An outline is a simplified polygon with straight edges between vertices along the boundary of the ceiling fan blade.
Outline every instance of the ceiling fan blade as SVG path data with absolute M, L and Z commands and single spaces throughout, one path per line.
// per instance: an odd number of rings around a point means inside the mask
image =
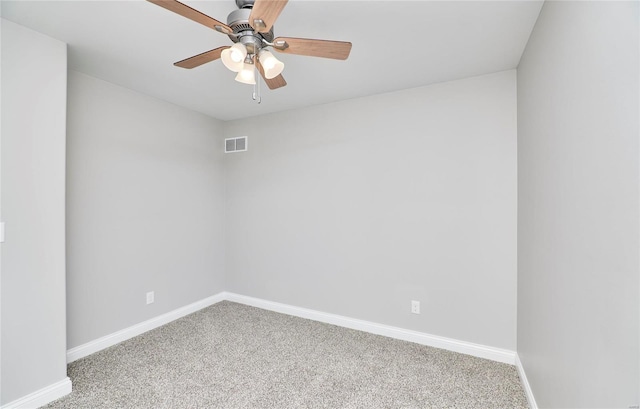
M 207 15 L 196 10 L 176 0 L 146 0 L 152 3 L 162 7 L 175 13 L 211 28 L 224 34 L 228 34 L 233 32 L 230 27 L 217 20 L 212 18 Z
M 223 46 L 194 56 L 174 63 L 174 65 L 178 67 L 190 69 L 215 60 L 219 59 L 222 51 L 231 47 L 227 46 Z
M 256 66 L 261 75 L 268 87 L 272 90 L 282 87 L 286 86 L 287 84 L 285 80 L 282 75 L 279 75 L 271 79 L 267 79 L 265 76 L 263 67 L 262 66 L 259 61 L 259 60 L 256 59 Z
M 269 32 L 274 23 L 286 5 L 289 0 L 256 0 L 252 9 L 249 20 L 250 25 L 258 32 Z
M 283 53 L 328 58 L 342 60 L 346 60 L 350 53 L 352 46 L 351 42 L 347 42 L 324 40 L 299 38 L 279 37 L 273 41 L 275 50 Z

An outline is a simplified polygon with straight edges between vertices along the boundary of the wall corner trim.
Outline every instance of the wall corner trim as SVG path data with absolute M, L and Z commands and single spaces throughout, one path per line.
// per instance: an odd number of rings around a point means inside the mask
M 35 408 L 43 406 L 60 398 L 72 392 L 72 383 L 69 377 L 65 377 L 64 379 L 41 389 L 23 397 L 3 405 L 1 409 L 20 409 Z
M 388 337 L 474 356 L 499 362 L 515 365 L 516 351 L 507 350 L 458 340 L 376 323 L 289 305 L 226 292 L 223 297 L 226 300 L 277 312 L 299 317 Z
M 89 342 L 67 350 L 67 364 L 134 337 L 151 330 L 159 327 L 177 319 L 224 300 L 224 293 L 217 294 L 169 312 L 132 326 Z
M 526 397 L 529 404 L 530 409 L 538 409 L 538 407 L 534 397 L 533 392 L 529 383 L 523 366 L 517 353 L 516 354 L 515 359 L 515 363 L 519 376 L 522 385 L 525 392 Z

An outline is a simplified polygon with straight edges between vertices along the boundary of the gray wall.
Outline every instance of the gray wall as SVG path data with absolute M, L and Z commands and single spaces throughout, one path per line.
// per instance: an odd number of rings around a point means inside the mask
M 1 246 L 1 354 L 2 392 L 0 404 L 7 403 L 66 378 L 65 291 L 65 121 L 66 99 L 66 44 L 2 19 L 1 27 L 2 69 L 1 182 L 1 219 L 6 222 L 6 240 Z
M 480 77 L 225 123 L 225 136 L 249 135 L 249 152 L 225 155 L 226 187 L 226 239 L 227 289 L 241 294 L 511 350 L 516 348 L 516 85 L 515 70 Z M 410 300 L 422 301 L 422 315 L 410 314 Z
M 67 257 L 68 348 L 74 347 L 215 294 L 224 290 L 224 195 L 221 125 L 219 121 L 183 108 L 71 71 L 68 88 L 67 224 L 68 246 Z M 155 290 L 155 303 L 146 306 L 145 293 Z
M 638 403 L 639 321 L 639 247 L 638 72 L 638 2 L 548 2 L 543 7 L 518 69 L 518 352 L 540 407 L 616 407 L 625 408 Z

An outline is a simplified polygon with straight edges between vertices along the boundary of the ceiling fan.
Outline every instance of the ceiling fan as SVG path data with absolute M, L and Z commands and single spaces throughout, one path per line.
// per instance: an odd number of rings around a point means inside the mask
M 230 13 L 225 24 L 202 13 L 176 0 L 147 0 L 152 3 L 227 35 L 236 44 L 216 48 L 174 63 L 178 67 L 190 69 L 221 58 L 223 63 L 231 71 L 237 72 L 236 81 L 248 84 L 255 84 L 255 69 L 257 69 L 270 89 L 277 89 L 287 84 L 281 74 L 285 65 L 274 57 L 268 48 L 284 53 L 344 60 L 348 58 L 352 46 L 350 42 L 287 37 L 274 38 L 273 25 L 289 0 L 235 0 L 239 9 Z

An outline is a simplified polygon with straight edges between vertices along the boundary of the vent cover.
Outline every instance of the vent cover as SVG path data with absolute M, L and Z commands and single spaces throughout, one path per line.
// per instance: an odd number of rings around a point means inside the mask
M 225 153 L 239 152 L 248 150 L 248 136 L 240 136 L 242 137 L 229 138 L 225 139 Z

